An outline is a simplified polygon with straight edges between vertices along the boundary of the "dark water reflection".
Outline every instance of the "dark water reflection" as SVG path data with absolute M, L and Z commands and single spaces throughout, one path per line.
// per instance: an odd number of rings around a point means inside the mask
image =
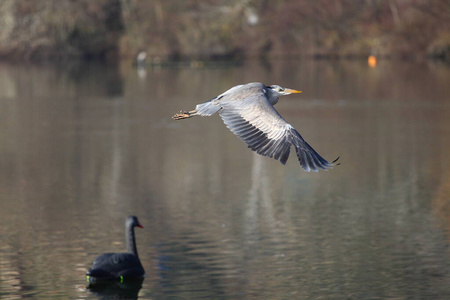
M 92 65 L 56 66 L 0 66 L 0 299 L 95 299 L 102 296 L 86 290 L 84 273 L 96 255 L 103 252 L 123 250 L 123 221 L 128 214 L 137 214 L 145 229 L 137 231 L 138 247 L 147 275 L 139 294 L 139 299 L 162 298 L 300 299 L 307 298 L 446 298 L 450 296 L 449 274 L 450 184 L 449 162 L 450 136 L 450 67 L 434 63 L 382 62 L 372 70 L 364 62 L 280 61 L 266 65 L 248 64 L 239 67 L 190 69 L 154 69 L 139 73 L 133 68 Z M 302 95 L 282 98 L 277 109 L 328 160 L 341 155 L 342 165 L 332 171 L 313 174 L 303 172 L 292 155 L 286 166 L 254 154 L 227 130 L 218 117 L 173 122 L 169 117 L 181 109 L 188 109 L 236 84 L 252 81 L 280 84 L 305 91 Z
M 87 289 L 95 295 L 99 299 L 127 299 L 129 300 L 134 299 L 138 299 L 138 295 L 143 283 L 144 279 L 142 278 L 140 279 L 131 279 L 120 282 L 116 281 L 112 282 L 103 282 L 88 286 Z

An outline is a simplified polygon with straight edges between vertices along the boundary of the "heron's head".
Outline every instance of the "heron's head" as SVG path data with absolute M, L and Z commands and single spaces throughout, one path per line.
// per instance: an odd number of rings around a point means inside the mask
M 278 85 L 272 85 L 267 87 L 268 88 L 275 92 L 276 94 L 281 95 L 288 95 L 294 93 L 302 93 L 302 91 L 300 91 L 292 89 L 282 87 Z

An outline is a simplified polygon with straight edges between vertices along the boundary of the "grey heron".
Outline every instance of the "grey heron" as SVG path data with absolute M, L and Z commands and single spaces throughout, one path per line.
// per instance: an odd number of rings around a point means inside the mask
M 302 92 L 300 91 L 275 85 L 266 86 L 261 83 L 255 82 L 242 85 L 238 85 L 204 103 L 196 105 L 195 111 L 181 111 L 173 116 L 174 121 L 197 116 L 210 116 L 218 112 L 226 126 L 236 135 L 247 144 L 249 148 L 261 155 L 270 157 L 279 160 L 282 164 L 286 164 L 290 153 L 290 149 L 293 145 L 302 168 L 307 172 L 312 171 L 318 172 L 318 169 L 329 169 L 337 165 L 336 160 L 329 162 L 317 153 L 302 137 L 272 106 L 278 103 L 279 96 Z

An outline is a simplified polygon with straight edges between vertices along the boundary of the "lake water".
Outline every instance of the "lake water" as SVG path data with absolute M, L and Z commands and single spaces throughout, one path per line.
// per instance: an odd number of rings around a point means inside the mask
M 139 294 L 139 299 L 330 299 L 450 299 L 450 66 L 436 62 L 402 62 L 382 61 L 373 69 L 363 61 L 318 61 L 296 60 L 226 66 L 155 68 L 139 72 L 130 65 L 108 66 L 92 64 L 52 66 L 0 64 L 0 299 L 85 299 L 132 298 Z M 173 121 L 170 117 L 180 110 L 189 110 L 235 85 L 257 81 L 303 90 L 303 94 L 282 97 L 276 108 L 322 156 L 331 161 L 340 155 L 341 165 L 327 172 L 305 173 L 293 153 L 285 166 L 272 159 L 256 155 L 224 126 L 219 116 Z M 138 250 L 147 275 L 140 289 L 116 285 L 100 291 L 88 291 L 84 274 L 99 253 L 124 251 L 124 220 L 130 214 L 138 216 L 145 229 L 136 229 Z

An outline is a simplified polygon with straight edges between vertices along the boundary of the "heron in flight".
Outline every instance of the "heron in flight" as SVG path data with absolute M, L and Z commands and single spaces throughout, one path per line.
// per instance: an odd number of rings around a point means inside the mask
M 279 160 L 282 164 L 286 164 L 290 153 L 290 149 L 293 145 L 302 168 L 307 172 L 312 171 L 318 172 L 319 169 L 329 169 L 337 165 L 336 160 L 329 162 L 317 153 L 302 137 L 273 107 L 277 103 L 279 96 L 302 92 L 293 89 L 285 88 L 277 85 L 265 86 L 264 84 L 255 82 L 233 87 L 222 94 L 204 103 L 196 105 L 195 111 L 181 111 L 173 116 L 174 121 L 197 116 L 210 116 L 218 112 L 226 126 L 236 135 L 247 144 L 249 148 L 261 155 L 270 157 Z

